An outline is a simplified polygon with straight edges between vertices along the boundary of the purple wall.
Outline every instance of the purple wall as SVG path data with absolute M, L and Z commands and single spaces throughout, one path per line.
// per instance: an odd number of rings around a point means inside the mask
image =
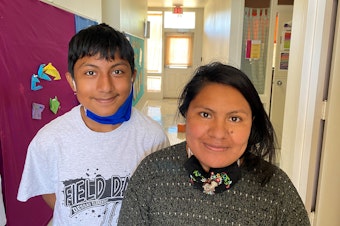
M 32 198 L 27 203 L 22 203 L 16 200 L 17 192 L 23 168 L 28 144 L 38 130 L 49 121 L 71 109 L 77 103 L 64 75 L 67 70 L 67 49 L 68 41 L 75 32 L 74 15 L 35 0 L 0 0 L 0 7 L 0 125 L 0 172 L 2 179 L 3 192 L 7 218 L 8 226 L 34 225 L 35 226 L 46 225 L 53 213 L 40 197 Z M 46 64 L 50 62 L 57 68 L 62 78 L 58 81 L 41 81 L 42 90 L 34 91 L 30 90 L 31 76 L 36 73 L 40 64 Z M 41 120 L 32 120 L 32 101 L 46 105 Z M 49 110 L 49 99 L 57 96 L 61 104 L 61 108 L 56 115 Z

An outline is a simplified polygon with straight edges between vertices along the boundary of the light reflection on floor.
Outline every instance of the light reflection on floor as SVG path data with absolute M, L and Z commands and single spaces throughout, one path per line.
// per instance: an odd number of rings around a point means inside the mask
M 177 115 L 177 111 L 178 107 L 177 106 L 177 99 L 165 99 L 161 100 L 148 100 L 141 111 L 145 114 L 149 116 L 159 123 L 163 127 L 169 138 L 171 145 L 179 143 L 185 140 L 185 133 L 179 132 L 178 133 L 177 126 L 178 123 L 183 123 L 183 119 Z

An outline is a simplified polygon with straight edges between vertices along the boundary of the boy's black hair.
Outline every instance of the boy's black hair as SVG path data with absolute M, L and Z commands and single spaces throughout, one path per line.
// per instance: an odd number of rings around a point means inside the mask
M 101 58 L 108 60 L 114 59 L 116 53 L 118 53 L 121 58 L 128 61 L 130 65 L 132 73 L 133 73 L 135 69 L 134 56 L 134 52 L 132 47 L 130 43 L 124 34 L 114 29 L 105 23 L 102 23 L 98 25 L 94 25 L 80 31 L 75 35 L 72 38 L 69 43 L 68 58 L 68 70 L 74 79 L 74 66 L 77 60 L 82 58 L 86 56 L 93 56 L 99 54 Z

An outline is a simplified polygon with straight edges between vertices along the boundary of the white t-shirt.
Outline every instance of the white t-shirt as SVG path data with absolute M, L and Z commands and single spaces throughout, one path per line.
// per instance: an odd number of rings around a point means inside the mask
M 6 224 L 6 217 L 4 205 L 2 191 L 1 174 L 0 176 L 0 226 L 5 226 Z
M 130 177 L 142 159 L 150 153 L 169 145 L 168 139 L 160 125 L 134 108 L 129 121 L 125 122 L 115 130 L 108 132 L 95 132 L 89 129 L 82 120 L 80 112 L 80 106 L 76 106 L 69 112 L 57 118 L 49 123 L 40 130 L 29 145 L 23 174 L 17 198 L 20 201 L 26 201 L 30 198 L 38 195 L 55 193 L 57 200 L 54 210 L 53 225 L 78 225 L 116 225 L 124 193 Z

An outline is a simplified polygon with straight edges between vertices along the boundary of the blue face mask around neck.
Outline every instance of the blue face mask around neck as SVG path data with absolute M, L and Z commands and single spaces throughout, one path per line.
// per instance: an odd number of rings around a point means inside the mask
M 85 109 L 85 113 L 87 117 L 101 124 L 111 124 L 113 125 L 122 123 L 129 120 L 131 116 L 132 105 L 133 95 L 133 86 L 132 86 L 130 94 L 126 100 L 120 108 L 118 109 L 116 113 L 110 116 L 99 116 L 87 109 Z

